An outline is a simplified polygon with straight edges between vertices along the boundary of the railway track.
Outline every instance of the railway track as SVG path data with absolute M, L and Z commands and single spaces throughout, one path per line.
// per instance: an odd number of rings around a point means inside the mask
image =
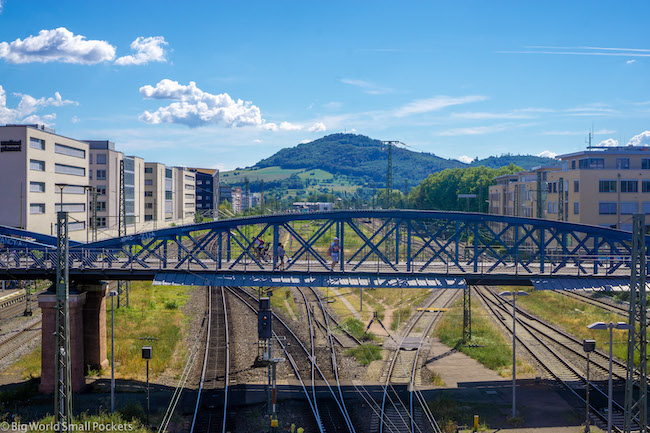
M 595 298 L 593 298 L 587 294 L 574 291 L 563 290 L 565 291 L 557 291 L 561 294 L 570 298 L 575 299 L 588 304 L 599 307 L 603 309 L 616 314 L 628 320 L 629 314 L 628 308 L 622 305 L 618 305 Z
M 584 397 L 587 380 L 583 373 L 582 366 L 578 367 L 564 356 L 561 350 L 568 350 L 581 360 L 578 364 L 586 364 L 586 358 L 581 349 L 576 350 L 570 346 L 578 344 L 576 339 L 528 314 L 524 310 L 517 309 L 517 323 L 516 338 L 518 345 L 524 349 L 545 369 L 548 374 L 570 392 L 581 405 L 587 404 Z M 508 333 L 512 334 L 512 307 L 489 288 L 477 288 L 475 292 L 488 313 L 492 314 Z M 606 427 L 607 417 L 603 409 L 607 404 L 607 394 L 600 389 L 594 382 L 588 381 L 591 390 L 590 411 L 593 420 L 602 427 Z M 614 431 L 622 432 L 624 422 L 623 407 L 614 400 L 612 415 Z M 608 367 L 603 364 L 602 359 L 609 359 L 602 352 L 596 351 L 590 359 L 591 365 L 603 371 L 607 371 Z M 614 378 L 625 379 L 624 371 L 620 371 L 620 364 L 613 369 Z
M 339 399 L 339 394 L 330 383 L 329 375 L 325 374 L 312 355 L 310 349 L 305 346 L 301 340 L 279 316 L 273 313 L 274 322 L 281 326 L 275 328 L 274 337 L 280 345 L 291 364 L 295 374 L 303 389 L 318 428 L 321 433 L 328 432 L 344 432 L 355 433 L 354 427 L 347 412 L 344 402 Z M 331 398 L 326 399 L 316 395 L 315 387 L 309 387 L 313 391 L 309 392 L 300 372 L 302 371 L 313 371 L 314 375 L 313 380 L 321 382 L 327 390 Z M 243 302 L 256 314 L 258 309 L 248 301 L 257 302 L 256 298 L 244 289 L 237 287 L 230 287 L 227 289 Z M 279 333 L 286 337 L 286 345 L 277 338 Z M 313 323 L 309 334 L 314 334 Z
M 206 340 L 206 346 L 198 396 L 191 428 L 191 433 L 225 433 L 232 430 L 232 424 L 227 416 L 229 387 L 230 381 L 230 355 L 229 338 L 228 299 L 225 288 L 220 287 L 208 287 L 208 303 L 209 307 Z
M 431 426 L 435 431 L 439 430 L 434 418 L 427 410 L 425 405 L 421 405 L 416 409 L 415 399 L 422 403 L 421 395 L 416 390 L 421 383 L 419 374 L 423 361 L 420 355 L 425 340 L 435 322 L 442 316 L 442 308 L 448 307 L 457 294 L 456 290 L 440 290 L 426 305 L 422 310 L 418 312 L 405 328 L 386 369 L 380 413 L 378 419 L 378 433 L 418 433 L 428 432 Z M 400 392 L 394 387 L 399 384 L 408 386 L 408 401 L 403 400 Z M 429 313 L 428 308 L 434 308 L 434 304 L 439 310 Z M 430 423 L 429 427 L 425 427 L 423 417 Z
M 34 336 L 32 333 L 39 330 L 42 322 L 40 318 L 17 330 L 12 331 L 8 336 L 0 341 L 0 362 L 12 354 L 21 346 L 26 343 L 27 340 L 31 340 Z

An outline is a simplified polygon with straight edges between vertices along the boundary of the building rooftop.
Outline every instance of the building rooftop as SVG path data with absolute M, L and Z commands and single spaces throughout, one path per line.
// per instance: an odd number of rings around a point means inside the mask
M 90 149 L 94 149 L 98 150 L 105 149 L 114 151 L 115 149 L 115 143 L 107 140 L 81 140 L 89 144 L 90 148 Z
M 650 147 L 644 146 L 628 146 L 606 147 L 601 147 L 593 146 L 588 149 L 576 152 L 556 156 L 559 159 L 563 159 L 580 156 L 591 156 L 614 155 L 650 155 Z

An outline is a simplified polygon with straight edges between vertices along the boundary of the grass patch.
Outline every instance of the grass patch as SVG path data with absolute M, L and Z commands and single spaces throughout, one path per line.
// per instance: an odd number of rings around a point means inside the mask
M 463 345 L 462 336 L 462 319 L 463 315 L 462 304 L 462 299 L 458 299 L 443 316 L 434 331 L 443 343 L 464 353 L 481 363 L 486 367 L 495 371 L 506 378 L 510 376 L 512 368 L 512 349 L 508 341 L 487 316 L 482 307 L 476 302 L 472 303 L 472 338 L 469 345 Z M 517 360 L 517 373 L 531 373 L 535 370 L 528 364 Z
M 39 346 L 30 352 L 22 356 L 14 363 L 13 363 L 9 369 L 9 373 L 16 373 L 26 380 L 39 378 L 41 373 L 41 347 Z
M 150 431 L 144 427 L 141 421 L 136 418 L 129 419 L 118 411 L 113 414 L 102 413 L 95 415 L 91 415 L 85 413 L 73 418 L 72 423 L 81 426 L 71 426 L 70 428 L 79 430 L 84 424 L 90 426 L 90 430 L 82 430 L 92 432 L 102 432 L 109 431 L 111 425 L 115 426 L 129 424 L 131 427 L 126 427 L 126 431 L 133 433 L 146 433 Z M 35 431 L 47 431 L 49 426 L 54 423 L 54 416 L 49 416 L 36 422 L 39 426 L 33 427 Z
M 187 319 L 181 309 L 194 288 L 182 286 L 166 287 L 161 285 L 154 288 L 151 282 L 132 282 L 130 292 L 130 308 L 115 308 L 115 345 L 116 377 L 128 379 L 143 380 L 146 375 L 146 363 L 141 357 L 141 347 L 145 345 L 153 346 L 153 357 L 150 362 L 150 372 L 154 377 L 169 368 L 178 369 L 182 367 L 185 348 L 181 348 L 181 353 L 176 352 L 177 346 L 182 339 L 182 330 Z M 111 322 L 110 302 L 107 309 L 107 336 L 110 342 Z M 111 358 L 109 343 L 107 358 Z M 151 336 L 156 340 L 145 340 Z
M 494 405 L 488 404 L 478 404 L 470 402 L 460 402 L 442 397 L 428 403 L 429 407 L 439 424 L 443 433 L 456 433 L 458 427 L 463 425 L 468 426 L 473 426 L 473 416 L 478 413 L 479 419 L 484 418 L 495 410 Z M 486 431 L 490 428 L 483 422 L 479 424 L 479 431 Z
M 412 312 L 410 307 L 403 307 L 393 312 L 392 320 L 390 326 L 390 330 L 397 330 L 401 324 L 408 320 Z
M 354 357 L 361 365 L 365 366 L 369 364 L 373 361 L 382 359 L 381 351 L 380 347 L 374 344 L 366 343 L 367 344 L 362 344 L 355 348 L 347 349 L 345 353 L 346 355 Z
M 431 385 L 442 387 L 447 386 L 439 373 L 434 371 L 434 372 L 429 373 L 431 374 Z
M 270 302 L 274 311 L 279 311 L 288 317 L 292 316 L 287 308 L 286 303 L 288 303 L 291 310 L 296 317 L 300 317 L 298 310 L 298 308 L 292 295 L 291 289 L 287 287 L 276 289 L 273 292 L 273 296 L 270 297 Z M 285 300 L 287 301 L 285 304 Z
M 580 339 L 595 339 L 597 347 L 605 351 L 609 351 L 608 342 L 608 331 L 591 330 L 587 329 L 587 325 L 599 321 L 607 323 L 621 321 L 621 317 L 614 313 L 609 312 L 597 306 L 591 305 L 576 299 L 551 291 L 539 291 L 526 288 L 530 296 L 522 297 L 517 299 L 517 305 L 523 307 L 532 314 L 561 328 Z M 618 343 L 627 343 L 627 332 L 619 330 L 613 330 L 613 354 L 621 360 L 627 360 L 627 345 Z

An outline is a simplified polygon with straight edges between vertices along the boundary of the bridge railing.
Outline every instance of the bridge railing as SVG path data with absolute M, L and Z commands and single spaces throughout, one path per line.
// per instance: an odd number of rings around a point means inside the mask
M 355 268 L 355 261 L 336 264 L 333 270 L 352 274 L 361 273 L 393 274 L 478 275 L 554 275 L 577 276 L 606 275 L 628 275 L 631 257 L 627 255 L 572 255 L 550 254 L 545 257 L 545 265 L 542 269 L 539 261 L 520 260 L 516 257 L 508 263 L 484 254 L 478 261 L 471 257 L 459 263 L 443 259 L 433 260 L 422 270 L 423 262 L 412 262 L 409 267 L 404 259 L 387 264 L 381 260 L 365 261 Z M 161 256 L 152 254 L 147 256 L 123 249 L 75 249 L 69 253 L 69 268 L 73 271 L 105 271 L 107 275 L 127 271 L 141 272 L 146 271 L 229 272 L 270 272 L 283 273 L 300 272 L 304 273 L 330 271 L 332 263 L 314 259 L 309 255 L 294 261 L 288 256 L 284 263 L 285 270 L 281 269 L 278 262 L 274 267 L 272 260 L 256 259 L 249 257 L 237 261 L 233 258 L 218 260 L 198 254 L 192 257 L 181 255 L 171 255 Z M 57 252 L 55 248 L 9 248 L 0 250 L 0 271 L 37 271 L 54 272 L 56 268 L 56 258 Z

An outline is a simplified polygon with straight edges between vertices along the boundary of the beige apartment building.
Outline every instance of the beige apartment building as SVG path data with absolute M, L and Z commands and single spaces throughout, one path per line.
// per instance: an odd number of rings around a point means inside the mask
M 145 221 L 155 228 L 172 224 L 185 224 L 194 222 L 195 210 L 196 206 L 195 202 L 196 184 L 195 174 L 182 167 L 167 167 L 162 163 L 148 162 L 145 165 L 144 196 L 145 206 Z
M 144 221 L 153 224 L 155 230 L 159 225 L 164 226 L 165 220 L 173 220 L 173 213 L 169 212 L 169 219 L 165 211 L 166 201 L 166 175 L 166 168 L 164 164 L 152 162 L 145 162 L 144 196 L 145 206 L 145 214 Z M 171 186 L 170 184 L 169 195 L 171 201 Z
M 650 147 L 622 147 L 593 149 L 558 156 L 561 162 L 561 168 L 543 168 L 497 178 L 497 185 L 490 186 L 490 213 L 508 215 L 535 217 L 594 225 L 631 231 L 633 214 L 640 213 L 650 214 Z
M 188 169 L 183 167 L 173 167 L 174 174 L 175 196 L 175 214 L 176 218 L 183 221 L 183 223 L 189 223 L 194 220 L 196 208 L 196 175 Z
M 87 143 L 58 135 L 51 129 L 38 125 L 0 125 L 0 182 L 3 186 L 0 196 L 0 224 L 46 234 L 55 234 L 56 214 L 61 208 L 69 213 L 69 235 L 72 240 L 87 241 L 87 200 L 89 161 L 89 147 Z

